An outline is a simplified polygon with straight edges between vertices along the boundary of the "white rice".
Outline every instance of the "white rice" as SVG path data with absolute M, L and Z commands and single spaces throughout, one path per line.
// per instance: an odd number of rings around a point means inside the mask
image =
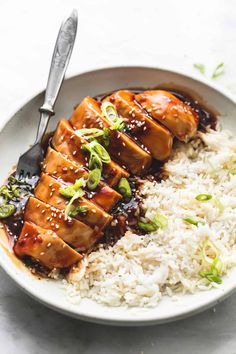
M 143 197 L 143 208 L 146 218 L 151 219 L 157 213 L 165 216 L 168 220 L 167 228 L 158 230 L 141 237 L 129 231 L 114 246 L 107 249 L 101 248 L 97 251 L 90 254 L 78 268 L 74 269 L 69 275 L 67 288 L 72 300 L 77 302 L 82 298 L 90 298 L 97 302 L 112 306 L 126 305 L 131 306 L 146 306 L 153 307 L 157 305 L 163 295 L 171 295 L 177 292 L 194 292 L 218 285 L 200 277 L 199 273 L 203 268 L 202 246 L 207 240 L 211 241 L 218 250 L 218 256 L 222 261 L 223 265 L 222 274 L 226 274 L 228 269 L 236 263 L 236 175 L 229 173 L 233 161 L 236 161 L 236 140 L 232 140 L 227 132 L 223 131 L 219 132 L 210 131 L 206 134 L 199 133 L 198 137 L 188 144 L 179 143 L 171 158 L 165 165 L 165 169 L 170 176 L 159 183 L 146 181 L 140 191 Z M 202 202 L 195 199 L 198 194 L 212 194 L 212 200 Z M 189 217 L 205 223 L 197 226 L 187 223 L 183 219 Z M 219 209 L 219 201 L 223 206 L 224 211 Z

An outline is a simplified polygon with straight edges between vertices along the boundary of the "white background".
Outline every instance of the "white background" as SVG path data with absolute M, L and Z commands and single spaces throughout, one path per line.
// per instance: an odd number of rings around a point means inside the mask
M 79 24 L 77 41 L 67 73 L 70 75 L 96 68 L 121 65 L 145 65 L 169 68 L 201 78 L 201 74 L 192 67 L 194 63 L 202 63 L 206 66 L 208 78 L 217 64 L 223 61 L 225 65 L 225 74 L 217 79 L 217 83 L 227 88 L 236 95 L 236 1 L 232 0 L 178 0 L 118 0 L 14 0 L 0 0 L 0 119 L 4 120 L 29 98 L 45 88 L 53 46 L 61 20 L 73 7 L 77 8 L 79 15 Z M 0 269 L 0 353 L 9 354 L 63 353 L 98 354 L 138 354 L 171 353 L 180 354 L 217 353 L 236 354 L 236 294 L 215 308 L 195 317 L 172 324 L 143 328 L 114 328 L 89 324 L 71 319 L 55 313 L 32 300 L 20 291 L 12 281 Z

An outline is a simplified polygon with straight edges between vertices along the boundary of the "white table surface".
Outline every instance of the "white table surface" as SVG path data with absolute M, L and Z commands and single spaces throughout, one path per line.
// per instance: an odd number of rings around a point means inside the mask
M 200 78 L 201 74 L 193 68 L 193 63 L 204 63 L 209 75 L 217 64 L 223 61 L 225 65 L 225 74 L 217 80 L 218 84 L 228 88 L 236 95 L 236 4 L 234 0 L 200 0 L 196 1 L 184 0 L 144 0 L 39 0 L 0 0 L 0 44 L 1 48 L 0 73 L 0 119 L 5 119 L 30 97 L 45 87 L 53 46 L 60 22 L 66 13 L 74 7 L 79 10 L 79 25 L 77 41 L 68 71 L 68 75 L 100 67 L 122 65 L 145 65 L 171 68 Z M 204 353 L 231 354 L 236 353 L 236 293 L 216 307 L 192 318 L 171 324 L 142 328 L 117 328 L 90 324 L 72 319 L 49 310 L 27 296 L 0 269 L 0 353 L 7 354 L 66 353 L 95 354 L 139 354 L 164 353 L 187 354 Z

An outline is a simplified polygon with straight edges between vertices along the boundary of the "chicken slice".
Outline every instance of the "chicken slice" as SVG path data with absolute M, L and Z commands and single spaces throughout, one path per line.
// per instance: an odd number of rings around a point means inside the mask
M 109 101 L 115 106 L 118 113 L 122 118 L 126 118 L 126 121 L 130 131 L 149 151 L 154 158 L 161 161 L 167 159 L 170 155 L 172 148 L 173 139 L 171 134 L 168 129 L 162 126 L 157 123 L 147 115 L 145 111 L 135 100 L 135 96 L 132 92 L 125 90 L 120 90 L 122 91 L 117 91 L 110 96 L 106 97 L 105 101 Z
M 145 91 L 139 94 L 135 95 L 135 98 L 140 105 L 149 113 L 149 115 L 160 122 L 172 132 L 179 140 L 187 142 L 188 140 L 196 134 L 199 119 L 197 113 L 172 94 L 166 91 L 160 90 L 151 90 L 149 91 Z
M 139 174 L 144 172 L 150 167 L 152 159 L 150 154 L 144 150 L 125 134 L 116 130 L 110 130 L 110 141 L 108 149 L 109 154 L 114 158 L 122 162 L 126 168 L 134 174 Z M 87 96 L 77 107 L 74 111 L 70 120 L 71 124 L 75 129 L 90 128 L 108 128 L 112 126 L 112 123 L 102 115 L 99 103 L 91 97 Z
M 95 231 L 89 226 L 76 219 L 66 217 L 64 213 L 60 210 L 54 207 L 48 205 L 35 198 L 30 197 L 26 205 L 24 216 L 24 220 L 35 224 L 45 229 L 48 229 L 53 231 L 67 243 L 76 248 L 80 251 L 84 251 L 90 248 L 101 236 L 101 231 Z
M 34 193 L 36 198 L 40 200 L 61 210 L 65 210 L 68 200 L 60 194 L 59 189 L 66 186 L 62 184 L 57 180 L 48 175 L 42 173 L 39 182 L 35 188 Z M 80 198 L 73 203 L 75 207 L 79 206 L 83 206 L 87 208 L 87 212 L 82 214 L 82 213 L 77 215 L 75 218 L 90 226 L 95 229 L 96 232 L 99 229 L 104 229 L 112 219 L 112 217 L 99 207 L 92 203 L 88 200 L 84 198 Z
M 58 125 L 55 133 L 52 140 L 53 147 L 59 152 L 63 154 L 65 157 L 81 167 L 81 166 L 88 167 L 88 162 L 87 155 L 82 151 L 81 146 L 89 142 L 75 134 L 75 132 L 67 120 L 61 120 Z M 105 181 L 111 186 L 117 185 L 121 177 L 128 177 L 128 172 L 116 163 L 112 161 L 109 163 L 103 165 L 103 176 Z
M 84 167 L 76 165 L 76 164 L 69 160 L 63 155 L 50 147 L 48 147 L 46 156 L 43 163 L 42 171 L 58 179 L 60 179 L 67 183 L 75 183 L 76 179 L 83 178 L 81 177 L 86 177 L 88 173 L 84 168 Z
M 68 182 L 74 184 L 76 180 L 82 177 L 84 178 L 88 177 L 88 171 L 81 167 L 78 168 L 74 163 L 68 160 L 60 153 L 56 151 L 49 147 L 48 151 L 43 164 L 43 172 L 44 172 L 65 182 Z M 88 193 L 87 198 L 94 203 L 102 207 L 105 211 L 109 211 L 122 197 L 120 194 L 106 184 L 101 181 L 98 186 L 94 192 Z
M 82 259 L 82 256 L 65 243 L 56 233 L 51 230 L 46 230 L 32 223 L 25 222 L 19 238 L 16 243 L 14 247 L 15 254 L 19 257 L 30 256 L 50 269 L 57 268 L 65 268 L 71 266 Z

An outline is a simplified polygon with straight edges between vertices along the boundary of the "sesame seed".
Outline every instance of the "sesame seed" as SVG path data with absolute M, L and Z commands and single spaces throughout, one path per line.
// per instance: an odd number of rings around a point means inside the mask
M 147 109 L 147 111 L 149 114 L 152 110 L 153 109 Z
M 57 170 L 56 170 L 52 172 L 54 173 L 52 174 L 57 174 Z
M 132 113 L 132 117 L 134 118 L 135 117 L 135 113 Z
M 39 208 L 40 206 L 40 204 L 38 204 L 37 203 L 36 208 Z
M 28 233 L 26 233 L 25 232 L 24 237 L 27 237 L 28 235 Z
M 57 223 L 55 226 L 56 229 L 59 229 L 59 225 Z
M 44 170 L 46 168 L 46 164 L 44 164 L 43 167 Z
M 57 204 L 61 204 L 61 200 L 57 200 Z
M 41 256 L 45 254 L 45 252 L 40 252 L 40 254 Z
M 50 182 L 49 187 L 52 187 L 53 183 L 51 183 Z
M 61 139 L 62 142 L 64 140 L 64 136 L 61 136 L 60 140 Z
M 65 248 L 66 246 L 66 244 L 63 244 L 62 248 Z
M 43 215 L 45 213 L 45 209 L 44 208 L 41 212 Z
M 52 188 L 52 192 L 55 192 L 56 189 L 54 188 Z
M 96 213 L 96 209 L 94 209 L 90 210 L 94 213 Z
M 73 170 L 75 168 L 72 166 L 70 166 L 70 170 Z
M 72 155 L 75 156 L 77 152 L 76 150 L 74 151 L 73 151 Z
M 50 205 L 48 204 L 46 204 L 46 208 L 50 208 Z
M 123 142 L 122 143 L 122 144 L 125 148 L 126 144 Z
M 47 216 L 46 221 L 49 221 L 50 217 L 48 217 Z
M 52 197 L 53 193 L 52 191 L 50 194 L 50 197 Z
M 75 173 L 78 173 L 79 172 L 79 168 L 78 167 L 75 171 Z
M 50 241 L 47 245 L 47 249 L 48 248 L 51 246 L 51 242 Z
M 54 227 L 55 225 L 55 223 L 51 223 L 51 226 Z
M 69 169 L 66 167 L 62 168 L 63 171 L 65 172 Z
M 55 239 L 56 237 L 57 239 L 57 235 L 55 233 L 52 237 Z
M 74 134 L 70 136 L 71 141 L 73 139 L 75 135 Z

